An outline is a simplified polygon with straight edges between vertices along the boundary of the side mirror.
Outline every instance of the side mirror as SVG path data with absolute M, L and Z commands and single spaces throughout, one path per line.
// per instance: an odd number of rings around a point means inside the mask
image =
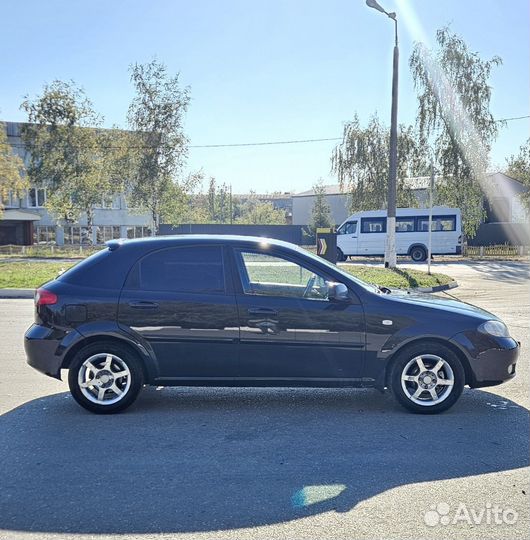
M 328 282 L 328 300 L 334 302 L 345 302 L 350 300 L 349 292 L 347 286 L 342 283 L 332 282 Z

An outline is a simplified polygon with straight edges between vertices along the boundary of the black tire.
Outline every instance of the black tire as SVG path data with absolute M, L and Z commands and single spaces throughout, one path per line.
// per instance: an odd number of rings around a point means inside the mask
M 337 261 L 340 262 L 344 262 L 347 260 L 347 256 L 345 255 L 344 254 L 340 248 L 337 248 Z
M 424 414 L 436 414 L 447 410 L 454 405 L 462 393 L 465 383 L 465 372 L 459 357 L 448 347 L 436 342 L 424 341 L 407 348 L 399 353 L 392 365 L 390 376 L 390 383 L 392 392 L 398 402 L 404 407 L 412 412 Z M 434 368 L 441 358 L 444 363 L 442 367 L 435 372 L 427 370 L 430 367 Z M 415 392 L 420 390 L 419 376 L 422 377 L 422 388 L 420 395 L 414 399 Z M 422 372 L 416 360 L 419 356 L 426 370 Z M 418 381 L 403 381 L 401 377 L 418 377 Z M 432 387 L 438 396 L 433 400 L 432 393 Z M 453 379 L 453 385 L 447 384 Z M 431 388 L 423 389 L 426 385 Z M 433 372 L 435 377 L 430 377 Z
M 143 385 L 143 371 L 138 356 L 127 347 L 113 342 L 102 341 L 87 345 L 78 351 L 74 357 L 69 367 L 68 381 L 71 394 L 80 405 L 91 412 L 99 414 L 110 414 L 123 411 L 135 401 Z M 102 366 L 97 377 L 91 368 L 87 368 L 84 363 L 92 358 L 91 364 L 96 367 Z M 83 389 L 80 385 L 80 378 L 86 382 L 97 381 L 94 385 Z M 103 400 L 98 400 L 96 394 L 104 387 Z M 110 356 L 111 360 L 108 369 L 103 365 Z M 117 375 L 129 372 L 116 378 L 108 374 Z M 95 401 L 91 400 L 86 394 L 90 394 Z M 122 394 L 116 393 L 122 390 Z M 112 390 L 115 385 L 116 391 Z
M 422 246 L 414 246 L 410 251 L 410 255 L 412 260 L 415 262 L 422 262 L 426 260 L 427 258 L 427 253 L 426 249 Z

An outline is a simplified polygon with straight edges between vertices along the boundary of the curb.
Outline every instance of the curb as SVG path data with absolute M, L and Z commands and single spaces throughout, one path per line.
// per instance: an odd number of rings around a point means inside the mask
M 34 299 L 35 289 L 0 289 L 0 299 Z
M 409 291 L 427 293 L 432 293 L 439 292 L 451 289 L 458 287 L 458 283 L 454 280 L 446 285 L 441 285 L 430 287 L 420 287 L 409 289 Z

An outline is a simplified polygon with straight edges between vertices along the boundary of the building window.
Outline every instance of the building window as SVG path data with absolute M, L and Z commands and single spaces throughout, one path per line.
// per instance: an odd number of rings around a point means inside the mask
M 15 195 L 13 191 L 8 191 L 7 196 L 2 198 L 2 204 L 4 208 L 19 208 L 20 206 L 20 201 Z
M 120 230 L 120 226 L 98 226 L 96 229 L 97 244 L 102 244 L 108 241 L 113 239 L 117 239 L 121 237 Z
M 28 190 L 27 205 L 30 208 L 40 208 L 44 206 L 46 202 L 46 188 L 31 188 Z
M 100 204 L 95 205 L 95 208 L 100 209 L 120 209 L 120 197 L 119 195 L 115 195 L 107 199 L 108 198 L 102 198 L 102 200 Z
M 151 235 L 151 230 L 149 227 L 145 226 L 128 226 L 127 229 L 127 238 L 130 239 L 146 237 L 150 237 Z
M 91 240 L 88 227 L 78 226 L 68 226 L 64 228 L 64 243 L 78 245 L 82 244 L 86 245 L 92 243 Z
M 52 226 L 36 226 L 34 229 L 34 237 L 33 239 L 35 244 L 56 244 L 56 227 Z

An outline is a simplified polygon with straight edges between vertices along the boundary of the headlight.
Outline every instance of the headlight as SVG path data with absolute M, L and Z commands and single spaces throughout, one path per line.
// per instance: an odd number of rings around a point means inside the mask
M 496 320 L 490 320 L 485 322 L 478 327 L 478 330 L 483 333 L 498 337 L 509 337 L 509 332 L 507 326 L 503 322 Z

